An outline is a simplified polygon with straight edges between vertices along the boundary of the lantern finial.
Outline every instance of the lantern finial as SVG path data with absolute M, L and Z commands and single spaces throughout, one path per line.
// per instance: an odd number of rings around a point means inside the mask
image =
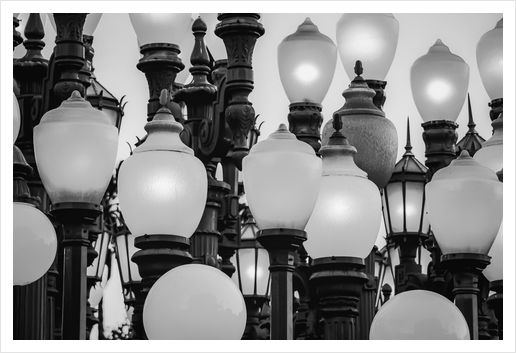
M 406 149 L 406 153 L 411 153 L 412 148 L 411 144 L 410 133 L 410 124 L 409 117 L 407 117 L 407 140 L 405 148 Z

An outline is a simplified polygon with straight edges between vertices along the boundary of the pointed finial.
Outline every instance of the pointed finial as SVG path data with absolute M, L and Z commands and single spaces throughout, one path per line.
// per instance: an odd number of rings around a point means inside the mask
M 470 129 L 471 130 L 475 128 L 476 126 L 476 124 L 474 123 L 471 106 L 470 95 L 468 91 L 468 113 L 469 119 L 468 126 Z
M 407 152 L 411 152 L 412 149 L 410 135 L 410 126 L 409 117 L 407 117 L 407 142 L 405 147 L 406 151 Z

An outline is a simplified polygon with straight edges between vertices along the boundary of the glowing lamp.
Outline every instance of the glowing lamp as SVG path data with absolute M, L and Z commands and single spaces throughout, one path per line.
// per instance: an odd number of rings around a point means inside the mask
M 395 17 L 389 13 L 351 13 L 347 14 L 343 14 L 337 24 L 336 34 L 337 38 L 337 44 L 341 61 L 349 79 L 352 80 L 355 76 L 353 69 L 354 64 L 356 60 L 360 60 L 366 69 L 366 79 L 385 80 L 385 79 L 393 61 L 397 46 L 399 33 L 399 24 Z
M 503 210 L 503 185 L 493 171 L 481 165 L 469 156 L 468 152 L 464 150 L 458 158 L 451 162 L 449 166 L 441 169 L 434 174 L 431 182 L 426 185 L 426 191 L 428 215 L 434 234 L 443 254 L 459 253 L 488 254 L 498 232 L 502 220 Z
M 183 129 L 182 125 L 174 120 L 172 113 L 165 106 L 158 111 L 153 120 L 144 125 L 148 134 L 146 140 L 134 150 L 133 154 L 123 162 L 120 168 L 118 179 L 120 209 L 129 230 L 136 236 L 148 234 L 165 234 L 182 236 L 188 238 L 192 235 L 199 223 L 204 210 L 207 196 L 207 178 L 206 171 L 200 160 L 195 157 L 193 151 L 181 141 L 179 134 Z M 166 104 L 167 91 L 163 89 L 161 100 L 162 105 Z
M 339 132 L 330 137 L 329 143 L 321 148 L 320 153 L 322 157 L 322 174 L 321 185 L 317 202 L 306 228 L 307 236 L 305 248 L 312 258 L 339 256 L 345 256 L 361 258 L 367 257 L 374 245 L 379 232 L 381 217 L 381 200 L 379 191 L 375 184 L 367 178 L 367 174 L 356 166 L 353 160 L 356 151 Z
M 29 203 L 14 202 L 13 211 L 13 285 L 27 285 L 39 279 L 48 271 L 55 259 L 57 250 L 57 239 L 54 227 L 45 214 Z
M 248 202 L 251 212 L 255 218 L 258 226 L 261 230 L 279 228 L 284 228 L 304 230 L 317 200 L 321 179 L 322 161 L 316 156 L 314 151 L 308 144 L 298 141 L 294 134 L 290 133 L 284 124 L 281 124 L 276 132 L 271 134 L 268 139 L 258 143 L 252 148 L 250 153 L 243 161 L 243 178 Z
M 51 110 L 44 114 L 39 125 L 34 128 L 34 145 L 36 161 L 42 182 L 53 204 L 67 202 L 83 202 L 99 204 L 110 181 L 113 171 L 116 159 L 118 144 L 118 131 L 105 113 L 93 108 L 89 102 L 83 99 L 78 91 L 74 91 L 69 99 L 63 102 L 58 108 Z
M 487 32 L 482 36 L 477 44 L 476 51 L 476 56 L 479 73 L 484 86 L 491 100 L 503 98 L 503 18 L 501 18 L 493 29 Z
M 462 108 L 466 97 L 469 81 L 469 67 L 462 58 L 450 52 L 449 48 L 438 38 L 435 44 L 431 47 L 426 55 L 422 56 L 415 61 L 411 68 L 410 75 L 410 81 L 413 98 L 417 108 L 424 122 L 440 120 L 446 120 L 455 122 Z
M 396 295 L 383 305 L 375 316 L 370 331 L 370 340 L 469 340 L 470 336 L 467 322 L 459 309 L 449 300 L 443 296 L 430 291 L 420 290 L 411 290 Z
M 150 340 L 240 340 L 246 325 L 246 307 L 241 292 L 229 277 L 219 270 L 210 266 L 198 264 L 187 264 L 172 269 L 159 278 L 148 293 L 143 310 L 143 321 L 146 334 Z
M 130 13 L 129 16 L 131 23 L 139 41 L 142 46 L 147 44 L 156 43 L 169 43 L 179 45 L 186 34 L 191 20 L 191 13 Z
M 296 32 L 286 37 L 278 46 L 278 63 L 280 78 L 285 91 L 291 103 L 302 102 L 311 102 L 320 104 L 326 95 L 333 78 L 336 64 L 337 48 L 330 38 L 320 33 L 316 25 L 307 17 L 303 23 L 299 26 Z

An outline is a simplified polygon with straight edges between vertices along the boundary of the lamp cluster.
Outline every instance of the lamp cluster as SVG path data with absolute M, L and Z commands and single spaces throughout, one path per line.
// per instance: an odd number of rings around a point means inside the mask
M 14 61 L 14 281 L 17 304 L 43 297 L 53 298 L 41 324 L 50 325 L 46 339 L 88 339 L 94 324 L 103 325 L 99 314 L 87 304 L 90 290 L 101 278 L 109 247 L 114 247 L 127 308 L 132 308 L 133 339 L 486 339 L 502 338 L 503 155 L 502 44 L 503 19 L 479 40 L 477 48 L 478 70 L 491 100 L 493 136 L 486 141 L 476 134 L 471 116 L 469 134 L 457 144 L 456 121 L 468 92 L 470 67 L 439 39 L 410 68 L 410 81 L 414 102 L 424 122 L 425 166 L 413 155 L 408 120 L 405 152 L 397 164 L 398 132 L 383 110 L 387 74 L 394 59 L 400 27 L 393 14 L 343 14 L 336 26 L 337 45 L 308 18 L 277 46 L 279 76 L 290 103 L 287 122 L 262 141 L 250 95 L 254 87 L 252 56 L 256 41 L 266 32 L 258 14 L 204 14 L 193 20 L 190 14 L 132 14 L 128 15 L 139 42 L 141 57 L 136 67 L 145 74 L 149 87 L 146 133 L 128 158 L 115 167 L 124 106 L 93 75 L 93 34 L 102 14 L 53 14 L 50 18 L 58 36 L 50 61 L 41 57 L 43 26 L 40 14 L 30 14 L 25 29 L 27 55 Z M 343 94 L 345 103 L 322 128 L 322 103 L 332 82 L 338 54 L 351 82 Z M 386 229 L 386 247 L 378 249 L 375 245 L 381 227 Z M 192 79 L 187 85 L 176 81 L 187 66 Z M 13 46 L 21 44 L 14 15 Z M 30 325 L 20 317 L 18 332 Z M 37 285 L 39 289 L 30 293 L 22 288 Z M 181 52 L 186 41 L 191 52 Z

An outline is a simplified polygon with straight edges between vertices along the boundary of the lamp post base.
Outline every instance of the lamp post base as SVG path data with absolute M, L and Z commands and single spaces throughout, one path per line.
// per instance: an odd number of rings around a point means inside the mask
M 278 228 L 276 229 L 267 229 L 259 231 L 256 238 L 269 253 L 270 263 L 269 269 L 271 276 L 271 340 L 293 340 L 293 277 L 295 253 L 297 250 L 306 239 L 306 231 L 295 229 Z
M 471 340 L 479 340 L 478 323 L 478 311 L 479 277 L 481 273 L 490 263 L 490 257 L 484 254 L 462 253 L 446 254 L 441 256 L 441 263 L 452 273 L 454 286 L 453 291 L 455 305 L 457 306 L 464 316 L 469 326 Z
M 356 319 L 359 314 L 358 305 L 364 284 L 368 282 L 368 275 L 362 271 L 366 268 L 363 259 L 352 257 L 326 257 L 315 259 L 312 266 L 313 273 L 309 281 L 314 285 L 318 300 L 320 312 L 325 322 L 324 331 L 324 340 L 353 340 L 357 339 L 357 330 Z

